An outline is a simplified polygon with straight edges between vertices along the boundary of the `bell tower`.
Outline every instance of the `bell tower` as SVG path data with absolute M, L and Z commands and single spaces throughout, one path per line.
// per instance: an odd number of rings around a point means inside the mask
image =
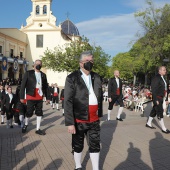
M 23 30 L 24 32 L 24 30 L 29 28 L 30 29 L 34 28 L 34 29 L 38 27 L 43 27 L 50 28 L 47 26 L 51 26 L 56 28 L 56 17 L 52 15 L 51 6 L 52 0 L 31 0 L 32 2 L 32 12 L 29 14 L 31 14 L 26 20 L 26 26 L 21 26 L 21 30 Z

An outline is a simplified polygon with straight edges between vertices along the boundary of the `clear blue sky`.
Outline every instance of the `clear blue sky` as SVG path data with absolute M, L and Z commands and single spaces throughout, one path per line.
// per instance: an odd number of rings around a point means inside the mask
M 105 52 L 113 57 L 118 53 L 128 51 L 130 47 L 129 43 L 137 39 L 136 34 L 137 32 L 141 31 L 137 21 L 134 17 L 134 12 L 144 9 L 146 7 L 145 0 L 52 0 L 52 10 L 53 14 L 57 19 L 57 25 L 62 22 L 67 18 L 67 12 L 70 14 L 69 19 L 78 27 L 80 34 L 85 36 L 90 39 L 91 44 L 94 44 L 103 48 Z M 18 30 L 23 22 L 24 26 L 26 23 L 26 18 L 30 17 L 30 13 L 32 10 L 32 4 L 31 0 L 1 0 L 0 7 L 1 5 L 0 16 L 0 28 L 18 28 Z M 153 0 L 156 6 L 160 7 L 166 3 L 170 3 L 170 0 Z

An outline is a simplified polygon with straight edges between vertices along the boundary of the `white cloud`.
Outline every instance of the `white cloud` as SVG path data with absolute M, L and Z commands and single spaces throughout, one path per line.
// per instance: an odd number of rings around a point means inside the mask
M 91 20 L 78 23 L 75 25 L 78 27 L 80 34 L 85 36 L 90 39 L 91 44 L 95 43 L 95 45 L 100 46 L 108 53 L 112 56 L 113 56 L 119 52 L 124 52 L 129 50 L 129 43 L 134 40 L 136 39 L 135 35 L 139 30 L 140 28 L 137 21 L 135 20 L 134 15 L 135 14 L 119 14 L 121 15 L 105 16 Z
M 129 51 L 130 47 L 129 43 L 138 39 L 136 35 L 138 32 L 142 33 L 141 28 L 138 23 L 134 16 L 134 13 L 129 13 L 131 14 L 123 14 L 108 16 L 102 16 L 102 17 L 78 23 L 76 25 L 78 28 L 81 35 L 83 35 L 89 39 L 91 43 L 102 47 L 106 53 L 110 54 L 111 56 L 115 56 L 116 54 L 120 52 L 124 52 Z M 146 1 L 144 0 L 140 0 L 140 4 L 138 0 L 129 0 L 128 3 L 124 4 L 134 8 L 134 12 L 135 12 L 139 10 L 146 9 Z M 156 7 L 161 7 L 170 0 L 155 0 L 154 3 Z
M 140 0 L 140 2 L 139 4 L 139 0 L 129 0 L 125 2 L 124 1 L 124 5 L 126 5 L 126 6 L 134 8 L 136 10 L 146 9 L 147 5 L 146 0 Z M 168 0 L 152 0 L 153 3 L 155 7 L 163 7 L 166 3 L 170 3 L 170 1 Z

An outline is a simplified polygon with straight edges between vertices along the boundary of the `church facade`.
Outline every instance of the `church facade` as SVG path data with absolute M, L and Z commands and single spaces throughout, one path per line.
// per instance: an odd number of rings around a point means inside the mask
M 58 26 L 56 26 L 56 17 L 53 15 L 51 10 L 52 0 L 32 0 L 32 11 L 30 15 L 26 20 L 26 26 L 22 25 L 21 29 L 11 28 L 0 28 L 0 65 L 1 69 L 0 74 L 0 79 L 8 77 L 16 78 L 21 78 L 26 70 L 32 69 L 33 64 L 36 59 L 40 59 L 44 54 L 45 50 L 48 49 L 54 50 L 55 46 L 59 46 L 63 48 L 80 37 L 78 30 L 74 24 L 68 19 Z M 66 72 L 55 72 L 51 70 L 47 69 L 42 70 L 47 74 L 47 78 L 49 83 L 56 83 L 60 86 L 64 86 L 66 77 L 68 73 Z

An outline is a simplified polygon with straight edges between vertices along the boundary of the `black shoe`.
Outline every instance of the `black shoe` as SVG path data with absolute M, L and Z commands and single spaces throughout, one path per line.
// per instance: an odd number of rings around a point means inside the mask
M 41 135 L 45 135 L 46 133 L 39 129 L 40 130 L 38 130 L 34 133 Z
M 12 124 L 10 127 L 11 128 L 13 128 Z
M 122 121 L 124 120 L 120 118 L 116 118 L 116 120 Z
M 24 125 L 22 129 L 22 133 L 26 133 L 27 127 L 29 125 Z
M 110 119 L 106 119 L 106 121 L 110 121 Z
M 78 169 L 74 169 L 77 170 L 82 170 L 82 168 L 76 168 Z
M 167 128 L 166 131 L 162 130 L 163 133 L 168 134 L 170 133 L 170 132 Z
M 63 115 L 64 117 L 64 112 Z
M 54 108 L 53 109 L 54 111 Z
M 151 126 L 150 127 L 147 123 L 146 126 L 146 127 L 152 129 L 157 129 L 155 127 Z
M 4 122 L 1 122 L 1 124 L 4 124 Z
M 56 109 L 59 111 L 60 111 L 60 109 Z

